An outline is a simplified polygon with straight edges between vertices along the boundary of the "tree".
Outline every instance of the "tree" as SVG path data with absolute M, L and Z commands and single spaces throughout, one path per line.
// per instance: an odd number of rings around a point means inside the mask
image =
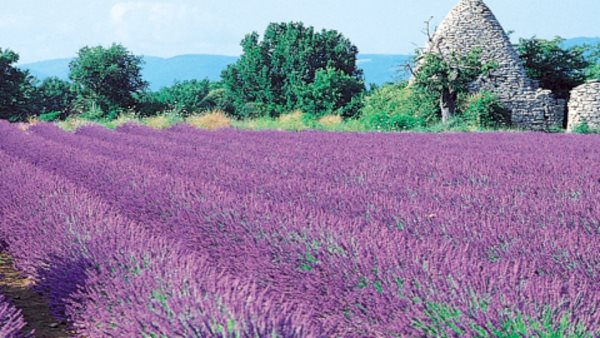
M 600 42 L 594 46 L 588 46 L 587 49 L 588 49 L 587 58 L 590 64 L 585 71 L 587 80 L 600 80 Z
M 590 62 L 585 56 L 586 48 L 582 46 L 578 46 L 570 48 L 563 48 L 564 39 L 557 37 L 551 40 L 540 39 L 535 36 L 529 39 L 520 39 L 516 49 L 524 63 L 528 76 L 533 79 L 540 81 L 540 87 L 551 90 L 557 98 L 568 99 L 571 91 L 573 88 L 585 82 L 586 78 L 586 69 L 590 66 Z
M 336 77 L 346 82 L 345 87 L 350 88 L 362 87 L 360 91 L 345 91 L 344 95 L 333 95 L 336 101 L 329 105 L 333 109 L 345 106 L 360 92 L 364 90 L 361 71 L 356 65 L 358 50 L 351 42 L 338 32 L 331 30 L 314 31 L 313 27 L 306 27 L 301 23 L 272 23 L 267 27 L 262 41 L 256 32 L 247 35 L 242 42 L 243 53 L 237 63 L 228 67 L 222 74 L 224 87 L 231 100 L 237 115 L 243 117 L 259 114 L 266 114 L 274 116 L 296 109 L 301 109 L 303 103 L 313 102 L 307 96 L 313 91 L 309 88 L 314 82 L 320 70 L 322 85 L 326 82 L 333 86 L 339 85 L 331 81 L 325 81 L 323 77 L 333 75 L 336 71 Z M 339 91 L 339 87 L 327 91 L 332 92 Z M 323 107 L 323 101 L 317 105 Z M 351 86 L 348 81 L 355 82 Z
M 458 95 L 468 92 L 469 85 L 479 78 L 487 76 L 496 66 L 494 63 L 483 63 L 480 58 L 481 54 L 481 50 L 476 49 L 464 55 L 452 52 L 446 55 L 440 51 L 431 51 L 420 54 L 417 58 L 418 67 L 417 71 L 413 72 L 413 85 L 416 91 L 423 91 L 431 94 L 438 98 L 443 123 L 447 123 L 456 113 Z
M 38 114 L 43 115 L 43 114 L 54 113 L 59 117 L 66 117 L 72 108 L 72 105 L 76 98 L 76 94 L 72 89 L 72 84 L 68 82 L 55 77 L 51 77 L 43 80 L 36 90 L 36 105 L 38 108 Z
M 315 117 L 321 117 L 333 113 L 349 118 L 357 116 L 362 105 L 363 93 L 365 89 L 363 84 L 351 76 L 342 71 L 331 68 L 317 70 L 314 81 L 306 86 L 306 91 L 301 95 L 300 102 L 300 108 L 304 111 Z
M 74 83 L 78 95 L 78 99 L 85 110 L 94 107 L 100 107 L 102 117 L 113 118 L 121 111 L 135 107 L 136 102 L 134 94 L 139 93 L 147 87 L 147 83 L 142 78 L 141 72 L 142 58 L 134 55 L 120 44 L 113 44 L 109 49 L 101 46 L 93 47 L 85 47 L 79 50 L 77 58 L 70 63 L 70 78 Z
M 32 103 L 32 98 L 34 94 L 34 83 L 35 79 L 26 71 L 20 70 L 13 65 L 19 61 L 19 55 L 11 50 L 2 50 L 0 47 L 0 119 L 23 120 L 28 116 L 35 113 L 35 109 Z

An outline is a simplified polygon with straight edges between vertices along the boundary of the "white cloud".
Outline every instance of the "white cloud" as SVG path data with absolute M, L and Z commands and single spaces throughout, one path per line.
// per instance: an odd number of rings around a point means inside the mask
M 123 28 L 123 26 L 133 27 L 146 24 L 159 25 L 169 25 L 185 18 L 188 11 L 187 6 L 180 4 L 153 2 L 131 1 L 133 2 L 120 2 L 112 6 L 110 13 L 111 20 L 114 26 Z

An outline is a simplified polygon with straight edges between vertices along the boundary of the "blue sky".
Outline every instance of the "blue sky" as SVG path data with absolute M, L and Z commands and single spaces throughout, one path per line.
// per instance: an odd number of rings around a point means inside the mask
M 301 21 L 319 28 L 337 29 L 350 39 L 364 53 L 407 54 L 424 43 L 423 22 L 431 16 L 437 24 L 459 0 L 169 0 L 0 0 L 0 47 L 13 49 L 21 55 L 21 63 L 55 58 L 72 57 L 80 47 L 87 45 L 107 45 L 113 42 L 120 42 L 137 54 L 161 56 L 165 57 L 193 53 L 236 55 L 240 53 L 239 43 L 245 34 L 252 31 L 263 32 L 268 23 L 274 21 Z M 535 34 L 547 38 L 559 35 L 569 38 L 583 36 L 600 36 L 598 17 L 600 10 L 600 0 L 486 0 L 506 30 L 515 30 L 514 37 L 529 37 Z

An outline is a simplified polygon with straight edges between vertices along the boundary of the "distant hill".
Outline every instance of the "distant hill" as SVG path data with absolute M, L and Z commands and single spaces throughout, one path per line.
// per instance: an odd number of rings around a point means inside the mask
M 193 55 L 182 55 L 169 58 L 163 58 L 151 56 L 144 56 L 145 63 L 142 76 L 150 83 L 151 90 L 157 90 L 163 87 L 172 85 L 176 81 L 199 79 L 219 80 L 221 72 L 228 65 L 236 62 L 237 57 L 217 55 L 191 54 Z M 408 75 L 403 66 L 408 62 L 411 56 L 407 55 L 359 54 L 358 66 L 363 69 L 366 83 L 379 85 L 389 82 L 408 79 Z M 39 79 L 55 76 L 64 79 L 68 79 L 68 65 L 71 59 L 56 59 L 21 65 L 20 67 L 28 70 Z M 600 43 L 600 37 L 596 38 L 581 37 L 566 40 L 563 46 L 568 47 L 576 45 Z
M 42 80 L 49 77 L 58 77 L 65 80 L 68 79 L 69 71 L 69 62 L 73 59 L 53 59 L 29 64 L 19 65 L 20 68 L 29 70 L 31 74 L 37 78 Z
M 580 37 L 576 38 L 566 39 L 563 44 L 563 47 L 568 48 L 587 44 L 588 45 L 595 45 L 600 43 L 600 37 L 593 38 L 589 37 Z
M 360 54 L 357 63 L 359 68 L 363 69 L 366 84 L 372 84 L 381 85 L 387 82 L 391 82 L 401 80 L 406 80 L 409 76 L 404 66 L 409 62 L 412 56 L 408 55 L 393 55 L 371 54 Z
M 208 79 L 212 81 L 219 80 L 221 73 L 228 65 L 236 62 L 238 57 L 232 56 L 210 55 L 182 55 L 169 58 L 163 58 L 148 56 L 144 57 L 145 63 L 143 71 L 143 76 L 145 80 L 149 82 L 151 90 L 157 90 L 163 87 L 170 86 L 176 81 L 182 81 L 196 79 Z

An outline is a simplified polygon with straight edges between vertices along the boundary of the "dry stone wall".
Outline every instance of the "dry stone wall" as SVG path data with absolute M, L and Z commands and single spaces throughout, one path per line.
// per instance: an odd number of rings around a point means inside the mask
M 487 90 L 494 92 L 508 109 L 512 112 L 512 122 L 514 126 L 527 129 L 542 130 L 554 127 L 562 127 L 565 109 L 565 100 L 556 100 L 550 91 L 540 89 L 538 83 L 528 78 L 524 67 L 516 51 L 502 27 L 492 12 L 482 0 L 461 0 L 445 19 L 436 31 L 430 44 L 425 51 L 441 52 L 445 54 L 454 53 L 467 53 L 475 49 L 481 49 L 483 62 L 494 62 L 499 66 L 488 79 L 478 81 L 472 85 L 472 91 Z
M 596 129 L 600 129 L 600 80 L 592 81 L 574 88 L 571 92 L 571 97 L 569 101 L 569 116 L 568 127 L 569 131 L 572 131 L 580 125 L 585 123 L 589 128 Z

